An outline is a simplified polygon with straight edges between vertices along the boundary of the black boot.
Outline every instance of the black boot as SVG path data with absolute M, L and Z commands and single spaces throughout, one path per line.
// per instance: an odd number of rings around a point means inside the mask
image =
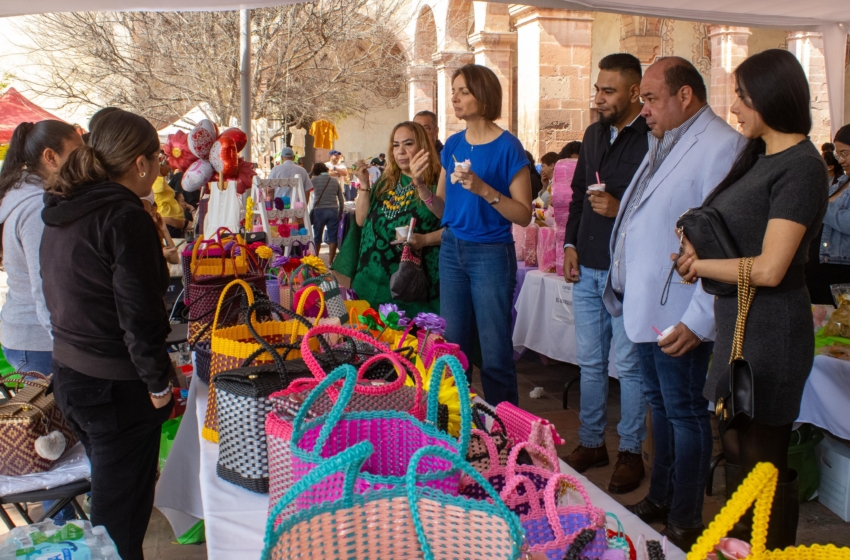
M 788 468 L 786 478 L 787 482 L 779 483 L 777 487 L 771 512 L 766 546 L 767 550 L 783 549 L 796 545 L 796 535 L 799 518 L 799 478 L 796 471 Z

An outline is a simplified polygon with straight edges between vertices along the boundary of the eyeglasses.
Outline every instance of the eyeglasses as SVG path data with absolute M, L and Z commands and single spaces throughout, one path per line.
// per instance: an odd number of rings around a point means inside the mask
M 844 150 L 846 151 L 835 152 L 837 160 L 846 160 L 850 161 L 850 150 Z

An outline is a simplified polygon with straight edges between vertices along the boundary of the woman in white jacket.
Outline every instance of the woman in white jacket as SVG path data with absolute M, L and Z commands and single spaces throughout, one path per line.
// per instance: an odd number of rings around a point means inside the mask
M 54 119 L 34 123 L 21 123 L 14 131 L 0 174 L 0 222 L 2 226 L 2 265 L 8 276 L 8 292 L 6 302 L 0 312 L 0 341 L 6 359 L 18 371 L 35 371 L 50 375 L 53 345 L 49 315 L 42 292 L 39 256 L 42 233 L 44 226 L 41 215 L 43 207 L 44 181 L 57 172 L 72 151 L 84 143 L 72 125 Z

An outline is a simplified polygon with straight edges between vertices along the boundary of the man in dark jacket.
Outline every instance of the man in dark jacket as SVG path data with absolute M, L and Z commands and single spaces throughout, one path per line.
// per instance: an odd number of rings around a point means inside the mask
M 609 463 L 604 437 L 608 391 L 608 355 L 613 353 L 621 389 L 621 418 L 618 428 L 620 439 L 618 461 L 609 486 L 611 493 L 624 493 L 636 489 L 645 475 L 641 454 L 642 443 L 646 434 L 645 417 L 646 409 L 636 347 L 626 336 L 622 317 L 616 318 L 608 314 L 602 299 L 610 262 L 609 241 L 621 199 L 648 150 L 647 125 L 640 113 L 642 108 L 639 95 L 642 68 L 637 58 L 624 52 L 607 56 L 600 61 L 595 100 L 600 119 L 586 130 L 572 185 L 573 192 L 564 244 L 564 275 L 566 282 L 575 283 L 573 293 L 578 361 L 581 368 L 581 402 L 579 446 L 564 460 L 579 472 Z

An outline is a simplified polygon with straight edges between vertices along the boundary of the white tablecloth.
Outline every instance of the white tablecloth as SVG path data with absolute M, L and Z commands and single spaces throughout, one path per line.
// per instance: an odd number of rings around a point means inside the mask
M 191 387 L 186 412 L 158 485 L 155 504 L 168 518 L 177 535 L 182 534 L 200 518 L 205 520 L 208 560 L 258 559 L 262 551 L 269 496 L 252 493 L 218 478 L 215 469 L 218 453 L 217 445 L 200 438 L 207 398 L 207 388 L 203 383 L 195 381 Z M 616 515 L 622 523 L 627 534 L 635 541 L 641 533 L 649 539 L 660 540 L 660 535 L 604 492 L 561 461 L 561 472 L 573 475 L 584 485 L 593 504 Z M 670 544 L 667 560 L 684 560 L 686 554 Z
M 841 438 L 850 439 L 850 384 L 850 362 L 818 354 L 815 358 L 812 371 L 804 389 L 798 422 L 811 423 Z
M 513 334 L 513 344 L 515 352 L 521 353 L 527 349 L 559 361 L 577 364 L 577 348 L 573 307 L 573 284 L 566 283 L 560 275 L 533 270 L 527 273 L 514 307 L 517 313 Z M 609 359 L 609 376 L 616 377 L 612 349 Z

